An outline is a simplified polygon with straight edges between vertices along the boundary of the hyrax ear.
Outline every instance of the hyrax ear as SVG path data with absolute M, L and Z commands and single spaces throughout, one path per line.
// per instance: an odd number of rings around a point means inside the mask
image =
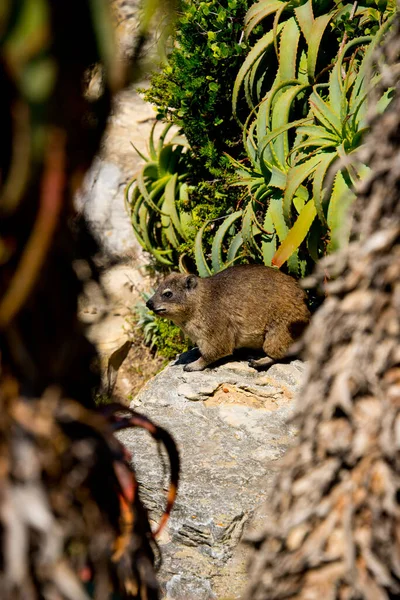
M 185 284 L 186 289 L 190 290 L 195 288 L 197 285 L 197 277 L 194 275 L 190 275 L 186 277 Z

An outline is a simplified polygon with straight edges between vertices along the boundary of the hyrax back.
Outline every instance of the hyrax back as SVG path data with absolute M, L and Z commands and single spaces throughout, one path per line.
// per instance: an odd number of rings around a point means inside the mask
M 185 366 L 186 371 L 202 370 L 208 365 L 223 357 L 231 354 L 236 348 L 263 349 L 267 356 L 257 361 L 252 361 L 252 366 L 265 367 L 284 357 L 290 345 L 301 334 L 309 319 L 309 312 L 305 302 L 305 294 L 294 279 L 273 268 L 256 265 L 231 267 L 213 276 L 204 279 L 196 276 L 173 273 L 162 281 L 153 297 L 147 302 L 147 306 L 156 313 L 170 319 L 180 327 L 183 331 L 199 348 L 201 356 L 197 361 Z

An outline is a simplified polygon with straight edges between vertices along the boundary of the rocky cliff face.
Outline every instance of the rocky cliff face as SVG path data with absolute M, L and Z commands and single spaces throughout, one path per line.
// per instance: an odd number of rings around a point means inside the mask
M 148 142 L 150 131 L 155 119 L 155 109 L 143 100 L 137 91 L 137 87 L 144 88 L 148 85 L 145 74 L 157 68 L 159 60 L 157 56 L 155 38 L 150 36 L 144 51 L 146 59 L 140 66 L 142 79 L 140 83 L 120 92 L 114 99 L 112 111 L 103 141 L 102 150 L 86 176 L 83 188 L 75 201 L 78 209 L 83 212 L 104 254 L 116 258 L 124 258 L 128 256 L 136 262 L 142 264 L 145 260 L 143 253 L 133 233 L 131 223 L 124 206 L 124 191 L 126 184 L 136 173 L 143 161 L 131 144 L 144 154 L 148 154 Z M 115 23 L 117 47 L 118 54 L 122 57 L 129 55 L 134 44 L 138 31 L 140 12 L 140 0 L 110 0 Z M 101 77 L 99 69 L 94 69 L 88 88 L 88 94 L 96 96 L 96 90 L 101 84 Z
M 147 143 L 155 115 L 152 106 L 144 102 L 134 87 L 120 93 L 115 101 L 113 111 L 106 132 L 101 153 L 94 162 L 86 176 L 83 187 L 75 200 L 78 210 L 83 212 L 104 254 L 116 258 L 124 258 L 128 256 L 139 265 L 145 263 L 145 257 L 134 235 L 131 223 L 124 204 L 124 192 L 126 184 L 135 174 L 144 161 L 139 156 L 132 146 L 132 142 L 141 152 L 148 154 Z
M 178 363 L 172 364 L 149 382 L 132 403 L 133 407 L 170 431 L 178 443 L 182 461 L 182 476 L 178 499 L 169 524 L 160 541 L 162 564 L 159 576 L 165 598 L 172 600 L 208 600 L 212 598 L 239 598 L 246 584 L 247 547 L 240 542 L 245 534 L 268 518 L 268 499 L 273 493 L 273 482 L 278 460 L 294 440 L 295 431 L 288 422 L 293 410 L 294 400 L 302 380 L 304 365 L 299 361 L 274 366 L 266 373 L 258 373 L 243 361 L 231 361 L 215 368 L 195 373 L 183 372 L 184 357 Z M 164 507 L 163 483 L 166 477 L 157 449 L 143 431 L 122 432 L 120 439 L 132 453 L 134 465 L 141 485 L 141 494 L 150 511 L 152 519 L 156 522 Z
M 102 271 L 101 281 L 104 292 L 92 285 L 81 302 L 80 315 L 83 321 L 90 324 L 88 335 L 97 346 L 106 369 L 109 356 L 128 340 L 126 318 L 130 315 L 136 303 L 141 300 L 141 293 L 150 289 L 151 283 L 146 267 L 149 261 L 136 239 L 124 203 L 124 193 L 126 185 L 144 162 L 131 144 L 144 154 L 148 153 L 148 141 L 155 114 L 153 107 L 144 101 L 137 91 L 137 86 L 132 86 L 116 95 L 100 152 L 86 175 L 83 185 L 75 200 L 77 211 L 83 213 L 99 245 L 102 257 L 120 263 Z M 130 53 L 138 27 L 138 0 L 110 0 L 115 19 L 118 50 L 121 56 Z M 101 85 L 99 71 L 95 69 L 87 92 L 96 96 L 96 86 Z M 155 361 L 155 370 L 159 367 L 159 361 Z M 146 87 L 145 81 L 139 86 Z M 151 361 L 149 352 L 146 357 Z

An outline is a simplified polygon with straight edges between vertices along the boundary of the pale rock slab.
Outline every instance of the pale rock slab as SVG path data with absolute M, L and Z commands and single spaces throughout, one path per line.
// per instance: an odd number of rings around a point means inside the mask
M 273 482 L 279 459 L 294 442 L 296 431 L 288 421 L 293 412 L 295 399 L 304 377 L 304 364 L 299 361 L 273 366 L 265 373 L 259 373 L 244 362 L 234 360 L 202 372 L 187 373 L 182 369 L 187 356 L 183 356 L 147 383 L 131 406 L 169 431 L 175 438 L 181 454 L 182 473 L 177 502 L 167 529 L 160 538 L 162 564 L 159 576 L 165 600 L 208 600 L 214 598 L 240 598 L 246 583 L 247 548 L 241 541 L 244 532 L 268 518 L 268 500 L 273 493 Z M 157 447 L 144 431 L 129 430 L 118 435 L 131 453 L 141 488 L 141 494 L 153 520 L 157 522 L 165 504 L 164 490 L 166 477 Z

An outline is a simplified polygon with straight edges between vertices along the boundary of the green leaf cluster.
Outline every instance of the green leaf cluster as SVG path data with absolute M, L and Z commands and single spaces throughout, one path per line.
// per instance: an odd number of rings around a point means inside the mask
M 152 254 L 159 264 L 167 266 L 173 266 L 177 259 L 177 251 L 180 245 L 190 237 L 193 226 L 189 200 L 189 193 L 187 180 L 188 145 L 184 136 L 176 135 L 166 144 L 166 137 L 173 124 L 168 124 L 164 127 L 156 145 L 154 137 L 156 122 L 151 130 L 150 139 L 150 158 L 144 155 L 136 149 L 145 162 L 144 166 L 131 180 L 125 188 L 125 201 L 127 210 L 130 215 L 132 224 L 136 237 L 143 248 Z
M 189 349 L 189 342 L 184 337 L 179 327 L 168 321 L 157 316 L 146 308 L 145 302 L 154 294 L 154 289 L 148 293 L 144 293 L 143 298 L 144 302 L 140 302 L 136 305 L 135 310 L 137 317 L 135 321 L 136 326 L 142 330 L 145 344 L 157 352 L 157 354 L 169 360 L 173 359 L 179 354 Z
M 349 232 L 349 211 L 354 198 L 353 186 L 368 174 L 368 168 L 354 157 L 367 130 L 367 94 L 380 80 L 371 63 L 374 51 L 389 29 L 396 11 L 396 0 L 363 0 L 356 3 L 336 0 L 259 0 L 252 4 L 241 21 L 248 3 L 235 0 L 222 2 L 183 0 L 169 62 L 154 76 L 146 97 L 158 106 L 159 116 L 181 127 L 189 143 L 190 151 L 183 154 L 185 166 L 168 186 L 169 198 L 174 185 L 174 218 L 161 198 L 157 210 L 150 201 L 162 183 L 147 172 L 148 194 L 144 193 L 144 185 L 132 192 L 131 202 L 134 228 L 141 242 L 162 265 L 176 266 L 181 255 L 194 259 L 200 276 L 207 276 L 235 263 L 258 262 L 285 268 L 297 277 L 306 274 L 320 257 L 346 243 Z M 182 235 L 177 225 L 181 213 L 186 211 L 192 221 Z M 385 90 L 377 106 L 382 112 L 391 100 L 392 90 Z M 146 239 L 144 224 L 151 233 Z M 236 136 L 241 130 L 241 144 Z
M 217 177 L 223 176 L 229 164 L 223 153 L 229 148 L 235 154 L 235 147 L 240 141 L 240 129 L 232 115 L 231 100 L 233 81 L 247 48 L 247 43 L 243 42 L 242 25 L 244 16 L 249 4 L 248 0 L 212 0 L 208 1 L 188 0 L 181 0 L 172 49 L 165 64 L 159 73 L 153 74 L 150 87 L 145 93 L 145 98 L 156 106 L 161 117 L 183 129 L 197 161 L 195 168 L 197 175 L 203 169 L 202 177 L 207 178 L 207 173 Z
M 371 9 L 372 2 L 353 4 L 324 1 L 324 11 L 321 2 L 311 1 L 299 2 L 276 0 L 260 0 L 248 10 L 245 22 L 245 34 L 248 38 L 261 23 L 266 23 L 263 34 L 256 40 L 239 71 L 233 89 L 233 109 L 239 117 L 238 107 L 243 93 L 250 111 L 243 125 L 243 140 L 248 161 L 231 160 L 237 169 L 238 183 L 248 188 L 248 201 L 242 212 L 241 232 L 251 256 L 269 265 L 280 267 L 285 263 L 294 275 L 303 275 L 324 254 L 344 243 L 348 234 L 348 210 L 354 197 L 351 187 L 369 172 L 366 166 L 353 159 L 353 154 L 359 147 L 367 127 L 367 93 L 379 81 L 379 77 L 370 66 L 373 52 L 389 28 L 394 16 L 393 7 L 387 3 L 383 12 L 378 7 Z M 345 28 L 341 37 L 336 35 L 345 14 L 350 15 L 363 34 L 367 29 L 376 33 L 349 38 L 349 32 L 359 34 L 358 28 Z M 382 111 L 390 100 L 391 93 L 389 89 L 378 102 Z
M 152 75 L 150 88 L 143 91 L 146 99 L 156 105 L 158 118 L 176 126 L 183 132 L 190 148 L 184 155 L 184 169 L 179 171 L 177 185 L 187 184 L 182 193 L 175 192 L 175 205 L 178 215 L 185 213 L 190 214 L 192 227 L 186 227 L 183 235 L 177 230 L 167 234 L 166 223 L 150 204 L 148 197 L 163 183 L 151 173 L 152 167 L 146 167 L 146 184 L 149 189 L 146 195 L 138 189 L 140 181 L 136 176 L 127 189 L 128 206 L 131 213 L 134 230 L 140 242 L 153 256 L 158 264 L 173 267 L 178 265 L 179 257 L 185 256 L 189 265 L 193 265 L 196 232 L 208 221 L 221 218 L 234 209 L 242 191 L 229 185 L 235 171 L 226 153 L 237 157 L 243 152 L 241 140 L 241 129 L 232 112 L 231 95 L 236 74 L 248 46 L 243 40 L 242 22 L 250 0 L 229 0 L 202 2 L 195 0 L 182 0 L 167 61 L 158 72 Z M 213 231 L 211 226 L 202 236 L 206 251 L 211 249 Z M 154 146 L 154 133 L 149 146 Z

